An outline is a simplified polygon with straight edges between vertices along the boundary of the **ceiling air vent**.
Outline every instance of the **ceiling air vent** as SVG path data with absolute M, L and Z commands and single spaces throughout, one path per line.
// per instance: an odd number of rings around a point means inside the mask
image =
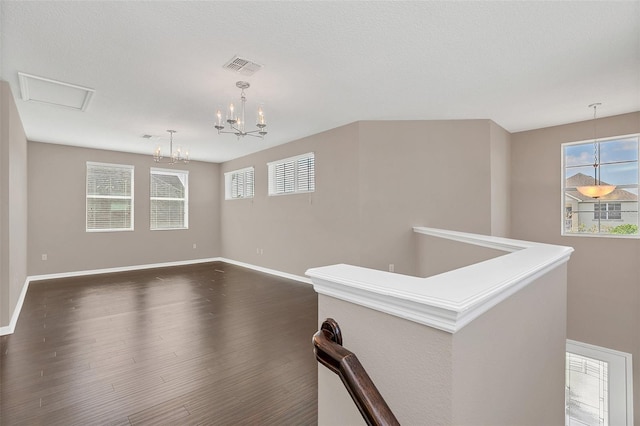
M 224 68 L 243 75 L 250 76 L 256 72 L 263 68 L 263 66 L 255 62 L 235 56 L 222 67 Z
M 18 72 L 22 100 L 27 101 L 32 101 L 84 111 L 87 109 L 95 90 L 93 89 L 24 73 Z

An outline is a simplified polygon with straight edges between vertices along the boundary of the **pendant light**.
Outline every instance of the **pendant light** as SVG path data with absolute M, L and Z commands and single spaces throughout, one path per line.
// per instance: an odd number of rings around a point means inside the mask
M 609 194 L 616 189 L 616 185 L 602 185 L 600 178 L 601 173 L 600 166 L 600 146 L 597 140 L 597 127 L 596 129 L 597 120 L 596 116 L 597 108 L 602 103 L 595 103 L 588 106 L 594 110 L 594 165 L 593 163 L 594 171 L 594 185 L 576 187 L 577 191 L 586 196 L 596 199 Z

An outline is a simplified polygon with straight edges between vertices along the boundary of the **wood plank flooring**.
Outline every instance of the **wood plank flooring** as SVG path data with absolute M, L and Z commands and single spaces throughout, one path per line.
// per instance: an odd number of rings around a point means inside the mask
M 0 338 L 0 425 L 150 425 L 154 424 L 269 425 L 317 425 L 317 364 L 313 355 L 311 338 L 317 329 L 317 297 L 311 286 L 219 262 L 197 265 L 31 282 L 14 334 Z

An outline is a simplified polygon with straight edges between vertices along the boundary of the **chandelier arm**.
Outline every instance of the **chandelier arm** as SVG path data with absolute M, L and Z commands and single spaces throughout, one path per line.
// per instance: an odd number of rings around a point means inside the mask
M 263 138 L 264 135 L 257 134 L 253 134 L 257 131 L 253 131 L 251 132 L 246 132 L 242 135 L 245 136 L 250 136 L 258 138 Z

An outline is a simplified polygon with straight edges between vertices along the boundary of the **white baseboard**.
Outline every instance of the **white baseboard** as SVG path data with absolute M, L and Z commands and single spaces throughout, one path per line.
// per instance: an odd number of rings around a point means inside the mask
M 17 322 L 27 291 L 30 282 L 42 280 L 92 275 L 121 272 L 186 265 L 219 261 L 266 273 L 284 278 L 293 280 L 308 284 L 313 284 L 309 278 L 241 262 L 220 257 L 214 258 L 197 259 L 191 260 L 129 266 L 59 273 L 28 276 L 26 280 L 15 308 L 9 326 L 0 327 L 0 336 L 14 333 Z
M 257 271 L 266 273 L 284 278 L 293 280 L 312 285 L 313 284 L 310 278 L 305 277 L 280 271 L 250 264 L 221 257 L 217 260 L 227 263 L 243 267 Z
M 0 336 L 6 335 L 14 333 L 18 318 L 21 311 L 28 288 L 30 282 L 29 277 L 27 277 L 24 284 L 12 315 L 10 322 L 8 326 L 0 327 Z
M 217 257 L 215 258 L 196 259 L 190 260 L 159 263 L 152 264 L 136 265 L 121 267 L 108 268 L 91 270 L 76 271 L 50 274 L 36 275 L 28 277 L 30 281 L 45 280 L 50 279 L 74 277 L 110 273 L 131 271 L 166 267 L 188 265 L 215 261 L 219 261 L 221 259 Z

